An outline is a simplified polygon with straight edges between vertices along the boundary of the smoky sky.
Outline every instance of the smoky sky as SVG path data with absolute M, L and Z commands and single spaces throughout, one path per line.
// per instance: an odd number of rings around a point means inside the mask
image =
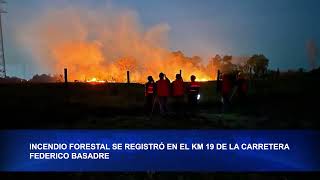
M 109 0 L 30 0 L 26 1 L 18 0 L 11 0 L 3 6 L 9 12 L 3 15 L 4 36 L 6 59 L 8 75 L 30 78 L 34 73 L 46 73 L 32 61 L 32 57 L 26 49 L 17 42 L 16 37 L 17 30 L 24 32 L 21 25 L 39 16 L 50 9 L 57 9 L 66 7 L 79 6 L 92 10 L 103 7 L 115 9 L 127 9 L 135 11 L 142 25 L 147 28 L 160 23 L 168 24 L 170 28 L 169 33 L 169 48 L 173 51 L 180 50 L 190 56 L 197 55 L 202 57 L 204 61 L 215 54 L 229 54 L 237 56 L 246 56 L 258 53 L 267 56 L 270 60 L 270 68 L 276 68 L 285 69 L 309 68 L 306 46 L 307 42 L 314 41 L 319 48 L 320 44 L 320 1 L 316 0 L 202 0 L 119 0 L 115 1 Z M 26 32 L 25 36 L 29 36 Z

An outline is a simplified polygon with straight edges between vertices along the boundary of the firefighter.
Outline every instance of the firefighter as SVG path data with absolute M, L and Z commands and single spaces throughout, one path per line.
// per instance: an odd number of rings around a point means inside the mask
M 174 106 L 177 113 L 180 114 L 182 113 L 184 104 L 184 97 L 185 91 L 183 79 L 182 80 L 181 74 L 176 74 L 176 81 L 175 79 L 172 83 L 172 95 L 174 99 Z
M 198 101 L 200 96 L 200 83 L 195 81 L 196 80 L 196 76 L 192 75 L 191 77 L 191 81 L 188 86 L 188 102 L 190 110 L 190 112 L 194 112 L 197 108 Z
M 240 73 L 239 73 L 237 77 L 237 94 L 239 98 L 240 103 L 245 103 L 248 92 L 248 82 L 244 74 Z
M 170 81 L 163 72 L 159 74 L 159 79 L 156 84 L 157 88 L 157 96 L 159 103 L 160 107 L 160 111 L 161 115 L 166 115 L 168 111 L 168 104 L 167 106 L 168 101 L 169 91 Z
M 232 78 L 231 80 L 231 75 L 226 73 L 223 73 L 222 76 L 222 84 L 221 88 L 222 104 L 222 112 L 226 112 L 229 111 L 231 105 L 230 98 L 232 94 L 233 87 Z
M 154 101 L 155 95 L 155 89 L 156 91 L 155 83 L 152 76 L 148 76 L 147 80 L 149 81 L 145 84 L 145 107 L 146 113 L 151 113 Z

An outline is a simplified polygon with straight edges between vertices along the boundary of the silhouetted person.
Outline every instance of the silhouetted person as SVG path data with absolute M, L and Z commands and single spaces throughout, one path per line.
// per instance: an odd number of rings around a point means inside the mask
M 159 102 L 160 107 L 160 111 L 161 115 L 166 115 L 168 111 L 168 104 L 167 106 L 169 93 L 170 80 L 166 77 L 164 73 L 160 73 L 159 76 L 159 80 L 157 82 L 157 95 Z
M 174 101 L 174 108 L 178 114 L 182 114 L 184 106 L 184 98 L 185 92 L 184 83 L 182 78 L 180 74 L 176 74 L 176 78 L 172 83 L 172 94 Z
M 233 86 L 232 78 L 230 74 L 223 73 L 222 78 L 221 97 L 222 95 L 222 112 L 226 112 L 230 110 L 231 105 L 230 98 L 232 94 Z
M 200 94 L 200 83 L 198 82 L 196 82 L 196 76 L 192 75 L 190 79 L 191 79 L 191 81 L 188 86 L 188 97 L 189 111 L 193 113 L 194 112 L 197 110 L 198 98 L 200 96 L 199 92 Z
M 221 74 L 220 70 L 218 70 L 217 75 L 217 79 L 216 83 L 217 81 L 216 92 L 219 94 L 221 94 L 222 82 L 222 72 Z
M 246 103 L 247 96 L 248 92 L 248 82 L 244 74 L 240 73 L 239 72 L 237 79 L 237 93 L 239 100 L 241 104 Z
M 152 76 L 148 76 L 148 81 L 145 85 L 145 109 L 146 113 L 151 113 L 152 110 L 156 92 L 156 87 L 155 87 L 156 85 L 155 84 Z
M 278 67 L 276 74 L 276 79 L 279 80 L 280 76 L 280 71 Z

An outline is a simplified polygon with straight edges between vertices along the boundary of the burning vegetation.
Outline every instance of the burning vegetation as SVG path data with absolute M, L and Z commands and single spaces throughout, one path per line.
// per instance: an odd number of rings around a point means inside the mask
M 185 81 L 189 81 L 191 75 L 195 75 L 198 81 L 206 81 L 216 79 L 217 70 L 227 71 L 240 68 L 254 70 L 261 67 L 265 70 L 269 62 L 264 60 L 258 62 L 265 62 L 258 66 L 251 64 L 242 64 L 249 62 L 249 57 L 244 57 L 240 58 L 229 56 L 217 56 L 205 62 L 198 56 L 188 57 L 181 51 L 172 52 L 168 47 L 168 32 L 170 28 L 167 24 L 159 24 L 147 29 L 141 25 L 135 12 L 127 10 L 104 9 L 92 11 L 80 8 L 66 8 L 57 10 L 52 9 L 45 11 L 41 17 L 35 18 L 28 22 L 21 28 L 17 31 L 17 40 L 23 48 L 30 52 L 35 63 L 47 74 L 52 74 L 60 80 L 63 73 L 64 68 L 68 69 L 68 78 L 70 81 L 95 83 L 114 82 L 127 82 L 127 76 L 126 72 L 130 70 L 130 82 L 145 82 L 147 77 L 150 75 L 157 79 L 159 72 L 164 72 L 169 79 L 174 79 L 175 75 L 182 70 L 182 76 Z M 262 59 L 267 59 L 263 56 L 256 56 Z
M 157 78 L 159 72 L 165 72 L 169 78 L 173 79 L 178 72 L 182 69 L 183 78 L 188 80 L 193 73 L 200 80 L 206 81 L 214 78 L 216 72 L 209 70 L 203 63 L 200 57 L 187 57 L 181 51 L 171 52 L 167 46 L 169 25 L 165 24 L 159 24 L 147 29 L 143 28 L 138 20 L 136 13 L 128 10 L 122 11 L 94 11 L 94 12 L 79 8 L 67 8 L 62 10 L 54 10 L 46 11 L 41 17 L 34 19 L 26 24 L 18 34 L 19 40 L 23 48 L 27 49 L 41 68 L 47 70 L 52 74 L 62 74 L 63 68 L 68 68 L 70 80 L 84 82 L 126 82 L 126 72 L 130 70 L 130 76 L 131 82 L 144 82 L 149 74 Z

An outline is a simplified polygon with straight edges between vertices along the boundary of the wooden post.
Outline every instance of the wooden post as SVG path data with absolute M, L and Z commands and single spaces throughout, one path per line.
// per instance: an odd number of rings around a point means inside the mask
M 131 72 L 127 71 L 127 82 L 129 85 L 130 81 L 130 73 Z
M 279 68 L 277 68 L 276 79 L 278 80 L 280 76 L 280 72 Z
M 64 70 L 64 79 L 65 83 L 68 83 L 68 72 L 66 67 Z

